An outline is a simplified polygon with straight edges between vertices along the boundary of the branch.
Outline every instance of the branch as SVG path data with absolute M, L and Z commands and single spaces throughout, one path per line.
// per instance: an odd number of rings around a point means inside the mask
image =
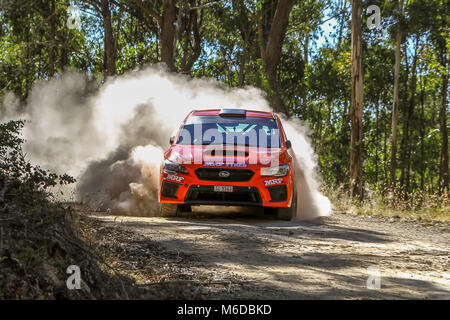
M 193 18 L 193 24 L 194 42 L 195 40 L 193 47 L 192 45 L 189 38 L 189 44 L 192 48 L 193 52 L 189 59 L 184 71 L 189 72 L 192 68 L 194 64 L 198 59 L 201 53 L 201 37 L 197 21 L 197 14 L 195 14 Z
M 154 18 L 161 27 L 162 24 L 162 18 L 157 12 L 152 9 L 148 8 L 143 4 L 141 0 L 133 0 L 139 8 L 143 11 L 148 15 Z
M 280 0 L 277 5 L 270 29 L 265 49 L 266 63 L 266 67 L 269 71 L 270 69 L 275 70 L 280 60 L 282 46 L 285 36 L 288 25 L 290 12 L 293 6 L 293 0 Z
M 223 2 L 221 1 L 214 1 L 212 2 L 206 3 L 206 4 L 194 7 L 187 9 L 189 11 L 193 10 L 200 9 L 207 7 L 213 6 L 215 4 Z
M 150 31 L 156 35 L 158 34 L 158 29 L 153 19 L 146 19 L 146 17 L 141 14 L 142 15 L 137 14 L 142 12 L 131 6 L 120 3 L 115 0 L 110 0 L 111 2 L 112 3 L 119 7 L 123 9 L 123 11 L 127 12 L 131 15 L 135 17 L 139 21 L 143 21 Z
M 99 15 L 100 13 L 100 18 L 102 15 L 102 11 L 100 7 L 98 2 L 97 1 L 89 0 L 84 0 L 82 1 L 92 6 L 95 12 L 96 11 Z

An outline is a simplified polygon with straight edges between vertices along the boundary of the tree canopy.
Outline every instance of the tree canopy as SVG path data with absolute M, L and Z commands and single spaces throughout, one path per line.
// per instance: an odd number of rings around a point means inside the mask
M 231 86 L 255 86 L 265 91 L 275 111 L 299 118 L 309 124 L 323 177 L 326 183 L 350 188 L 351 119 L 350 110 L 352 91 L 351 2 L 344 0 L 185 0 L 27 0 L 1 1 L 0 27 L 0 97 L 11 91 L 25 102 L 35 80 L 52 78 L 68 69 L 82 70 L 102 79 L 150 64 L 164 62 L 170 71 L 188 74 L 194 77 L 211 77 Z M 448 145 L 448 59 L 450 48 L 448 21 L 450 17 L 448 3 L 443 0 L 414 1 L 410 0 L 362 2 L 361 45 L 364 100 L 362 110 L 362 185 L 379 190 L 385 195 L 392 186 L 391 176 L 404 197 L 413 192 L 447 193 L 449 184 Z M 397 41 L 399 45 L 398 94 L 398 117 L 394 129 L 398 134 L 398 147 L 392 149 L 394 82 Z M 381 10 L 381 26 L 377 30 L 366 27 L 368 5 L 377 5 Z

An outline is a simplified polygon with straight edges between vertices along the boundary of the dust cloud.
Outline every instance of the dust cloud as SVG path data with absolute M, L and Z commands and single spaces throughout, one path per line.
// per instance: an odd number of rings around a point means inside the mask
M 240 88 L 230 88 L 212 79 L 196 78 L 168 72 L 163 66 L 157 65 L 130 72 L 118 77 L 108 79 L 102 86 L 91 76 L 74 72 L 67 72 L 49 81 L 42 81 L 35 84 L 25 106 L 21 106 L 11 93 L 7 93 L 2 101 L 1 120 L 18 119 L 28 120 L 23 133 L 26 140 L 24 147 L 28 160 L 59 173 L 67 173 L 77 178 L 74 194 L 77 201 L 83 201 L 97 208 L 111 212 L 144 216 L 155 215 L 159 211 L 158 198 L 159 170 L 164 151 L 169 147 L 169 136 L 176 131 L 187 114 L 193 109 L 236 108 L 271 111 L 263 91 L 252 87 Z M 329 214 L 331 208 L 329 200 L 320 193 L 316 157 L 309 141 L 307 126 L 298 119 L 284 119 L 283 124 L 297 157 L 297 175 L 298 209 L 297 218 L 309 220 Z

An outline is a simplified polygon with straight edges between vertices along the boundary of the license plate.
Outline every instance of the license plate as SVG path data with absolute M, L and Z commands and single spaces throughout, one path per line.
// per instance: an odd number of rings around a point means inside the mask
M 233 192 L 233 186 L 214 186 L 214 191 L 217 192 Z

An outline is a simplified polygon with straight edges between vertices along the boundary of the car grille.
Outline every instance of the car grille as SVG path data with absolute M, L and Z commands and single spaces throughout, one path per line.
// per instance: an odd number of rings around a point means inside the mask
M 184 200 L 186 204 L 195 204 L 204 205 L 208 204 L 213 205 L 261 205 L 262 201 L 258 189 L 255 187 L 233 187 L 233 192 L 218 192 L 214 191 L 214 186 L 200 185 L 192 185 L 189 189 Z
M 253 177 L 254 173 L 252 170 L 246 169 L 239 169 L 217 168 L 200 168 L 196 170 L 195 169 L 195 173 L 200 180 L 213 181 L 239 182 L 247 182 Z M 230 176 L 221 176 L 220 173 L 223 172 L 228 172 Z

